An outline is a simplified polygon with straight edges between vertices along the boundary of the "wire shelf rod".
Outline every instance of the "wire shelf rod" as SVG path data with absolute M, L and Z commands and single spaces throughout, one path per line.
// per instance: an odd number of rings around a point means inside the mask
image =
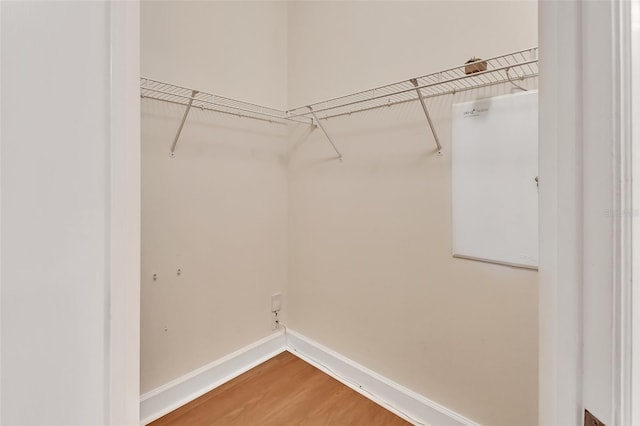
M 273 119 L 253 116 L 248 115 L 236 112 L 226 111 L 209 107 L 201 106 L 195 106 L 193 107 L 201 110 L 230 115 L 241 118 L 248 118 L 266 122 L 274 124 L 284 125 L 286 126 L 291 120 L 282 119 L 282 121 L 277 121 Z M 184 103 L 163 99 L 155 98 L 143 95 L 142 98 L 157 101 L 159 101 L 171 104 L 183 106 L 185 105 Z M 298 121 L 299 123 L 304 124 L 309 124 L 309 121 Z
M 440 85 L 446 82 L 451 82 L 463 80 L 471 78 L 477 78 L 486 73 L 493 73 L 506 70 L 508 68 L 512 68 L 528 64 L 536 63 L 538 60 L 532 60 L 524 63 L 520 63 L 484 71 L 478 72 L 473 74 L 456 77 L 443 82 L 426 84 L 422 84 L 417 87 L 415 87 L 398 90 L 392 94 L 393 96 L 414 91 L 417 89 L 424 89 Z M 314 110 L 317 114 L 318 113 L 338 108 L 342 108 L 369 101 L 373 101 L 391 96 L 392 95 L 379 95 L 362 100 L 356 100 L 337 105 Z M 293 113 L 289 115 L 290 118 L 304 116 L 308 116 L 310 112 Z M 295 111 L 301 108 L 296 108 L 289 111 Z M 346 97 L 336 98 L 337 99 L 343 99 Z
M 144 90 L 176 97 L 184 99 L 189 103 L 196 102 L 200 104 L 204 104 L 213 105 L 217 107 L 224 107 L 231 108 L 248 113 L 261 115 L 268 116 L 274 118 L 283 120 L 287 120 L 293 118 L 293 117 L 280 116 L 261 111 L 253 111 L 239 106 L 231 105 L 226 105 L 208 101 L 204 99 L 196 98 L 195 95 L 191 96 L 182 95 L 177 93 L 168 92 L 161 90 L 150 88 L 145 88 Z M 144 96 L 148 98 L 164 101 L 164 99 L 158 97 L 148 96 Z
M 537 58 L 533 58 L 525 59 L 524 63 L 519 61 L 515 55 L 522 54 L 523 56 L 525 52 L 536 52 L 538 48 L 534 46 L 533 48 L 525 49 L 504 55 L 501 55 L 485 59 L 480 59 L 470 64 L 487 62 L 490 63 L 499 59 L 506 59 L 508 57 L 517 63 L 506 65 L 511 67 L 515 66 L 527 64 L 533 64 L 538 62 Z M 362 91 L 347 95 L 337 97 L 311 105 L 317 106 L 321 104 L 326 104 L 342 100 L 346 98 L 352 98 L 355 96 L 362 95 L 366 96 L 373 89 L 368 89 Z M 436 73 L 420 77 L 417 80 L 437 74 L 441 74 L 453 72 L 458 71 L 465 66 L 458 66 L 443 70 Z M 398 82 L 389 84 L 379 87 L 373 90 L 378 91 L 384 88 L 405 84 L 410 80 L 403 80 Z M 480 72 L 468 75 L 463 75 L 462 78 L 477 77 Z M 294 111 L 300 109 L 306 109 L 307 106 L 290 109 L 290 111 Z M 482 72 L 492 72 L 500 70 L 498 69 L 493 69 Z M 316 109 L 315 111 L 320 112 L 321 110 Z
M 349 116 L 355 113 L 370 111 L 383 108 L 417 101 L 417 96 L 415 98 L 380 104 L 373 106 L 340 113 L 325 116 L 320 118 L 322 121 L 344 116 Z M 509 80 L 505 80 L 496 83 L 480 85 L 471 87 L 458 89 L 431 95 L 424 96 L 424 99 L 427 99 L 444 95 L 460 93 L 461 92 L 493 86 L 499 84 L 509 84 Z M 536 78 L 538 75 L 529 75 L 524 78 L 527 79 Z
M 342 155 L 322 124 L 322 120 L 409 102 L 420 101 L 439 152 L 441 145 L 424 99 L 502 84 L 510 84 L 522 90 L 528 90 L 517 84 L 516 80 L 522 81 L 538 76 L 538 48 L 535 47 L 487 59 L 480 59 L 462 65 L 419 77 L 362 91 L 285 111 L 195 90 L 146 78 L 141 78 L 141 97 L 184 106 L 186 109 L 171 149 L 173 154 L 189 112 L 193 108 L 280 124 L 291 122 L 315 125 L 321 129 L 341 160 Z M 471 73 L 468 67 L 472 67 Z
M 154 86 L 148 86 L 149 83 L 153 84 L 160 85 L 171 88 L 173 90 L 180 90 L 187 94 L 193 90 L 193 89 L 178 85 L 170 83 L 166 83 L 148 78 L 142 76 L 141 81 L 146 83 L 141 86 L 141 90 L 152 90 L 157 91 Z M 257 104 L 249 102 L 242 101 L 230 98 L 201 91 L 198 91 L 199 94 L 210 96 L 220 100 L 226 101 L 233 102 L 258 108 L 265 108 L 264 106 Z M 273 108 L 267 108 L 274 111 L 284 112 Z

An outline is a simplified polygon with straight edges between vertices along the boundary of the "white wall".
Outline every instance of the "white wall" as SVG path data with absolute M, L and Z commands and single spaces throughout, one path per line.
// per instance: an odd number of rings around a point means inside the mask
M 287 101 L 287 37 L 287 2 L 256 1 L 142 1 L 141 6 L 141 39 L 142 53 L 141 72 L 143 76 L 205 91 L 219 95 L 281 109 L 285 109 Z
M 270 295 L 283 290 L 287 280 L 287 200 L 286 167 L 283 160 L 286 153 L 286 126 L 193 110 L 173 158 L 168 155 L 173 135 L 183 111 L 181 107 L 145 100 L 142 106 L 143 177 L 142 186 L 142 356 L 141 369 L 142 391 L 146 392 L 255 341 L 271 333 Z M 183 271 L 180 277 L 176 272 L 179 267 Z M 158 274 L 158 281 L 153 281 L 153 274 Z
M 418 76 L 456 66 L 473 56 L 489 57 L 537 46 L 537 1 L 484 1 L 366 1 L 362 2 L 348 1 L 325 2 L 321 1 L 289 1 L 289 107 L 296 107 Z
M 146 392 L 255 341 L 271 333 L 270 296 L 286 288 L 288 269 L 288 209 L 286 154 L 287 150 L 287 126 L 193 109 L 187 120 L 173 159 L 169 157 L 169 150 L 185 107 L 144 99 L 142 105 L 142 133 L 143 153 L 141 379 L 142 392 Z M 271 106 L 282 105 L 286 99 L 286 4 L 275 2 L 144 2 L 142 6 L 142 75 Z M 175 272 L 179 267 L 183 272 L 179 278 Z
M 108 325 L 106 321 L 108 285 L 108 271 L 109 123 L 109 4 L 102 2 L 1 2 L 2 97 L 1 230 L 2 239 L 1 308 L 2 321 L 1 382 L 2 425 L 94 425 L 107 423 L 108 377 Z
M 433 154 L 435 145 L 418 102 L 329 120 L 324 124 L 344 155 L 344 163 L 335 161 L 333 152 L 319 129 L 309 134 L 304 126 L 291 131 L 292 155 L 290 167 L 290 259 L 289 326 L 419 393 L 482 424 L 537 425 L 537 272 L 451 258 L 450 112 L 452 103 L 502 93 L 510 88 L 497 88 L 427 101 L 444 147 L 442 158 Z M 487 57 L 537 45 L 536 2 L 293 2 L 289 10 L 289 100 L 295 106 L 435 71 L 462 63 L 471 56 Z

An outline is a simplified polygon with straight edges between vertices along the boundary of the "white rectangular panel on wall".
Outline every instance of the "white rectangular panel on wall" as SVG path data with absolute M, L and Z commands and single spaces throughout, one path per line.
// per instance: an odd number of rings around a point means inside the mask
M 452 154 L 452 206 L 453 256 L 530 268 L 538 268 L 538 192 L 536 179 L 538 175 L 538 91 L 529 91 L 453 105 Z

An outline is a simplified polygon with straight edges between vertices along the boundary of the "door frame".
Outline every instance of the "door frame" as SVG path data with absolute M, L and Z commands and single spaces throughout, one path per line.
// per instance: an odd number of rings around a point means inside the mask
M 614 339 L 613 406 L 615 424 L 640 425 L 639 406 L 640 364 L 638 360 L 640 321 L 640 312 L 634 308 L 640 301 L 639 293 L 633 291 L 633 279 L 640 271 L 640 259 L 633 253 L 640 253 L 640 245 L 638 219 L 640 215 L 640 185 L 633 185 L 640 176 L 640 159 L 639 152 L 640 120 L 638 116 L 640 109 L 640 0 L 613 2 L 614 16 L 613 30 L 617 35 L 614 39 L 614 59 L 617 63 L 614 88 L 617 93 L 615 113 L 618 120 L 613 123 L 618 141 L 615 161 L 618 167 L 615 169 L 617 184 L 614 188 L 614 201 L 619 213 L 614 216 L 614 234 L 617 262 L 614 262 Z
M 109 221 L 109 245 L 107 249 L 109 288 L 106 296 L 107 302 L 106 334 L 108 353 L 105 424 L 123 426 L 136 426 L 140 424 L 140 273 L 141 194 L 140 181 L 141 172 L 140 97 L 139 92 L 140 70 L 140 5 L 138 0 L 111 0 L 109 4 L 110 48 L 110 149 L 107 155 L 109 163 L 109 188 L 107 214 Z
M 561 1 L 539 2 L 540 74 L 540 255 L 539 292 L 539 424 L 582 425 L 584 409 L 588 409 L 607 424 L 640 424 L 638 409 L 640 383 L 638 358 L 640 313 L 631 309 L 640 302 L 638 292 L 633 293 L 632 274 L 639 274 L 638 256 L 632 256 L 633 250 L 640 252 L 637 221 L 639 200 L 638 185 L 632 189 L 632 176 L 638 179 L 638 84 L 638 54 L 639 0 L 624 1 L 607 0 L 599 2 Z
M 632 219 L 635 225 L 631 230 L 632 234 L 631 249 L 633 261 L 631 277 L 640 277 L 640 183 L 640 132 L 640 0 L 633 0 L 630 4 L 628 11 L 624 11 L 629 17 L 628 26 L 624 29 L 628 34 L 629 50 L 631 54 L 630 72 L 631 84 L 630 96 L 631 156 L 632 160 L 631 181 L 636 183 L 630 189 Z M 637 307 L 630 312 L 631 321 L 630 328 L 624 332 L 630 336 L 631 344 L 629 349 L 630 367 L 630 386 L 628 393 L 631 425 L 640 425 L 640 308 L 640 288 L 636 280 L 635 288 L 631 286 L 631 295 L 629 299 L 632 307 Z

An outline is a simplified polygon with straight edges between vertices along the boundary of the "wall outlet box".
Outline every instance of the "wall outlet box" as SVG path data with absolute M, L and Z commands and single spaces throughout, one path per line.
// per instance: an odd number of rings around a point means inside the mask
M 276 293 L 271 296 L 271 311 L 273 312 L 277 312 L 281 310 L 282 306 L 282 293 Z

